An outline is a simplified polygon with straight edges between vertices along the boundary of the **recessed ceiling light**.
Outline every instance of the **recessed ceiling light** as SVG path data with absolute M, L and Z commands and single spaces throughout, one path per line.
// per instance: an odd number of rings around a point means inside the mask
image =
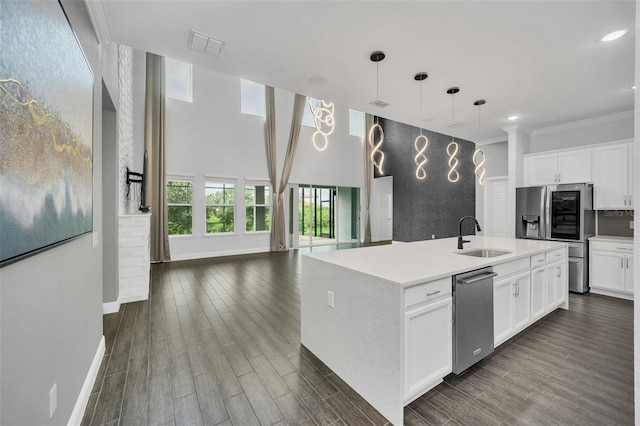
M 633 85 L 629 88 L 632 90 L 636 90 L 636 85 Z
M 608 42 L 616 40 L 625 35 L 628 31 L 629 30 L 625 28 L 620 30 L 614 31 L 602 37 L 601 40 L 603 42 Z
M 512 121 L 514 121 L 518 119 L 519 117 L 519 115 L 514 115 L 516 114 L 512 115 L 511 115 L 507 117 L 507 120 Z

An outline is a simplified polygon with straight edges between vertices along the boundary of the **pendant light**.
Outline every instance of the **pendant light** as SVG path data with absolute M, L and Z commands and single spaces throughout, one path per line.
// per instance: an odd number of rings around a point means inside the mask
M 317 151 L 324 151 L 328 145 L 328 136 L 332 134 L 335 128 L 334 117 L 334 103 L 328 103 L 322 100 L 318 106 L 314 107 L 312 102 L 312 98 L 308 97 L 308 104 L 313 116 L 315 131 L 312 136 L 312 142 Z
M 485 170 L 484 166 L 486 159 L 485 153 L 481 150 L 476 150 L 473 155 L 473 161 L 475 168 L 474 172 L 480 185 L 484 185 L 485 177 Z M 478 106 L 478 128 L 480 128 L 481 117 L 480 113 L 481 109 L 481 106 L 485 104 L 486 100 L 481 99 L 474 102 L 474 106 Z
M 450 182 L 454 183 L 458 181 L 460 176 L 457 170 L 458 160 L 456 156 L 458 151 L 458 145 L 453 135 L 451 142 L 447 145 L 446 150 L 449 157 L 448 163 L 449 167 L 449 171 L 447 177 Z M 452 87 L 447 90 L 447 93 L 451 95 L 452 115 L 452 126 L 454 122 L 454 95 L 459 92 L 460 89 L 457 87 Z
M 368 132 L 368 143 L 371 149 L 370 157 L 371 161 L 381 175 L 384 174 L 383 168 L 384 154 L 381 148 L 384 141 L 384 132 L 382 127 L 378 122 L 378 117 L 376 114 L 374 121 Z M 385 54 L 381 51 L 375 51 L 370 56 L 370 60 L 376 63 L 376 101 L 372 102 L 371 104 L 380 108 L 383 108 L 389 104 L 379 99 L 379 62 L 385 58 Z M 377 142 L 375 137 L 377 132 L 378 138 Z M 376 160 L 376 156 L 378 156 L 378 160 Z
M 427 158 L 424 153 L 426 150 L 429 143 L 428 138 L 422 134 L 424 129 L 420 128 L 420 135 L 415 138 L 414 145 L 416 152 L 415 159 L 414 159 L 416 166 L 416 179 L 422 180 L 426 178 L 426 171 L 424 168 L 427 162 Z M 420 115 L 422 118 L 423 112 L 422 83 L 429 76 L 424 71 L 415 75 L 414 79 L 420 82 Z

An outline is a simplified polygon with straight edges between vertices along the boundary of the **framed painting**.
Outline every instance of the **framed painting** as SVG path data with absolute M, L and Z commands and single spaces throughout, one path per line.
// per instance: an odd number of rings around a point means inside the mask
M 0 57 L 0 267 L 61 244 L 93 230 L 93 150 L 93 74 L 60 3 L 56 1 L 2 1 L 0 5 L 0 43 L 2 53 Z

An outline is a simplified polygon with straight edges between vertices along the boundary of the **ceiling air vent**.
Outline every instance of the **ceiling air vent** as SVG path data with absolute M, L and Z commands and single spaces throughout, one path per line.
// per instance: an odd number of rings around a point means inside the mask
M 451 124 L 446 127 L 450 128 L 454 128 L 452 129 L 464 127 L 466 126 L 466 123 L 462 122 L 456 122 L 458 123 Z
M 370 106 L 371 105 L 375 106 L 379 108 L 384 108 L 388 106 L 389 104 L 389 103 L 379 100 L 375 100 L 377 101 L 370 102 Z
M 215 56 L 219 54 L 222 49 L 224 45 L 224 42 L 207 35 L 192 30 L 190 40 L 189 47 L 195 50 Z

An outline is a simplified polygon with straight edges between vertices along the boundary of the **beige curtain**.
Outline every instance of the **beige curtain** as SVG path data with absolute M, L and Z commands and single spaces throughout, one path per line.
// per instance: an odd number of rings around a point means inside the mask
M 268 170 L 271 187 L 275 196 L 277 185 L 277 157 L 276 146 L 275 123 L 275 101 L 274 88 L 270 86 L 265 86 L 266 115 L 265 130 L 265 136 L 267 160 Z M 275 219 L 278 215 L 277 211 L 278 207 L 277 194 L 270 211 L 271 219 L 271 224 L 270 251 L 279 251 L 279 244 L 278 239 L 274 237 L 275 227 Z
M 147 53 L 146 58 L 146 84 L 145 107 L 145 150 L 148 156 L 148 160 L 144 178 L 146 185 L 146 190 L 144 204 L 151 206 L 150 258 L 152 262 L 162 262 L 170 260 L 170 254 L 168 234 L 168 219 L 166 195 L 165 134 L 165 104 L 164 83 L 165 79 L 164 58 L 155 54 Z
M 306 100 L 305 96 L 296 93 L 295 97 L 289 139 L 279 187 L 277 186 L 276 175 L 277 171 L 276 158 L 275 123 L 275 108 L 274 89 L 267 86 L 265 90 L 266 100 L 266 120 L 265 131 L 268 167 L 270 180 L 275 196 L 271 211 L 270 251 L 283 251 L 287 249 L 285 226 L 284 194 L 289 179 L 297 147 Z
M 374 117 L 370 114 L 365 114 L 365 126 L 364 147 L 363 151 L 364 157 L 364 218 L 365 225 L 364 232 L 364 243 L 370 243 L 371 241 L 370 205 L 371 183 L 373 176 L 373 167 L 370 160 L 371 148 L 368 142 L 368 131 L 374 123 Z

